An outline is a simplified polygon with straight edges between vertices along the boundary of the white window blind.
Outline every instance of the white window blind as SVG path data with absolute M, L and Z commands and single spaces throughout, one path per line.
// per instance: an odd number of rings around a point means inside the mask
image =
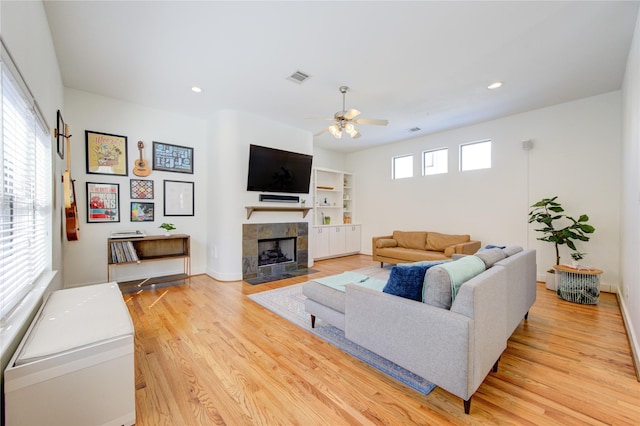
M 35 109 L 35 105 L 29 93 L 19 81 L 20 77 L 3 54 L 1 65 L 0 91 L 2 95 L 0 156 L 2 161 L 0 212 L 0 319 L 4 318 L 21 300 L 33 286 L 40 275 L 49 267 L 50 261 L 49 237 L 48 233 L 51 211 L 51 167 L 50 138 Z

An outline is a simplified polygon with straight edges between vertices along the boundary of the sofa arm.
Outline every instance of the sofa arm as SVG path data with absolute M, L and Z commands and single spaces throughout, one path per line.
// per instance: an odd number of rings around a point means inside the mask
M 345 336 L 350 340 L 407 369 L 452 393 L 466 400 L 470 398 L 469 387 L 473 367 L 469 357 L 473 348 L 474 320 L 466 316 L 419 302 L 395 296 L 353 284 L 347 284 L 345 298 Z
M 470 255 L 476 253 L 480 249 L 481 245 L 481 241 L 469 241 L 469 242 L 457 244 L 454 247 L 454 253 L 459 254 L 466 254 Z
M 378 246 L 378 240 L 389 239 L 393 239 L 393 237 L 392 235 L 388 235 L 386 236 L 376 236 L 372 237 L 372 255 L 375 256 Z

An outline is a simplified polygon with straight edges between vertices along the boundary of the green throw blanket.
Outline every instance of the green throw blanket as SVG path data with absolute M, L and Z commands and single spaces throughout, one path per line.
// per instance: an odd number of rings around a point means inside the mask
M 465 256 L 455 261 L 441 264 L 440 267 L 444 269 L 448 272 L 451 281 L 452 301 L 453 302 L 460 287 L 463 283 L 483 272 L 486 268 L 484 262 L 479 257 L 473 256 Z

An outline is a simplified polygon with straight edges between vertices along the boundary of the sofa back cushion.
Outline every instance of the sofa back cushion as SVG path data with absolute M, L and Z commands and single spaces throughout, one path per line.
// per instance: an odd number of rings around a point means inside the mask
M 470 241 L 470 235 L 456 235 L 442 234 L 435 232 L 428 232 L 426 237 L 424 249 L 434 251 L 444 251 L 446 247 L 457 244 L 464 243 Z
M 486 269 L 490 268 L 497 262 L 506 258 L 507 254 L 500 248 L 492 248 L 488 249 L 482 249 L 475 253 L 475 256 L 479 257 L 485 263 Z
M 398 247 L 404 248 L 424 250 L 427 233 L 425 232 L 417 232 L 393 231 L 393 237 L 397 242 Z

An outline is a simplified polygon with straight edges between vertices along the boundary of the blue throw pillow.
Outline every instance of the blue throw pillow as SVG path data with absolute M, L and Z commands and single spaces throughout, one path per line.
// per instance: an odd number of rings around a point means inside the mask
M 422 288 L 425 274 L 429 266 L 422 266 L 400 267 L 394 266 L 391 270 L 389 278 L 387 283 L 383 289 L 383 292 L 394 295 L 418 301 L 422 301 Z

